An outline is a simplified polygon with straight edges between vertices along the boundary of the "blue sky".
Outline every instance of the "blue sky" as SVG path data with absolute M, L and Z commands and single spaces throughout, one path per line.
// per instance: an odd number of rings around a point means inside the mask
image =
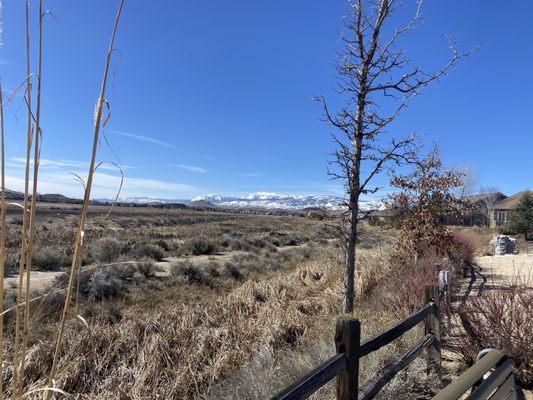
M 117 38 L 112 77 L 107 96 L 111 106 L 111 119 L 105 130 L 112 152 L 103 141 L 98 152 L 98 161 L 114 161 L 123 165 L 126 178 L 123 195 L 187 198 L 206 193 L 237 194 L 259 191 L 314 194 L 341 194 L 341 184 L 327 179 L 326 162 L 333 147 L 328 128 L 320 121 L 321 109 L 311 98 L 322 94 L 334 101 L 334 56 L 340 45 L 338 38 L 347 4 L 344 0 L 232 1 L 154 1 L 126 0 Z M 499 2 L 449 0 L 445 2 L 433 0 L 424 4 L 425 25 L 403 43 L 414 63 L 433 69 L 446 60 L 449 51 L 441 33 L 453 32 L 460 35 L 465 48 L 482 41 L 482 49 L 413 101 L 390 130 L 390 135 L 423 134 L 427 142 L 439 141 L 445 161 L 450 165 L 469 164 L 477 169 L 482 185 L 497 185 L 508 195 L 532 185 L 533 179 L 533 80 L 529 72 L 533 61 L 531 17 L 533 2 L 515 0 Z M 105 55 L 117 1 L 102 0 L 80 1 L 64 0 L 45 0 L 45 6 L 59 19 L 45 18 L 44 42 L 42 171 L 39 191 L 81 196 L 81 186 L 68 174 L 86 172 L 92 134 L 93 109 L 98 94 Z M 5 93 L 9 95 L 24 78 L 24 5 L 22 0 L 3 0 L 0 73 Z M 9 188 L 20 189 L 24 151 L 25 113 L 21 95 L 16 95 L 5 108 Z M 96 197 L 113 196 L 120 178 L 109 164 L 98 171 L 94 191 Z M 415 0 L 404 0 L 405 13 L 413 10 Z M 405 16 L 403 12 L 394 17 L 399 23 Z

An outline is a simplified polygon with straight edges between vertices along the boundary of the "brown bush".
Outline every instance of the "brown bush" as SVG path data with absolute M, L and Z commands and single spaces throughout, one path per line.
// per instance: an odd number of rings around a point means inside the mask
M 144 259 L 160 261 L 165 257 L 165 253 L 163 249 L 156 244 L 146 243 L 142 243 L 134 246 L 132 250 L 130 250 L 129 255 L 135 259 L 139 260 L 140 259 Z
M 179 262 L 172 265 L 171 270 L 171 274 L 174 278 L 178 278 L 182 279 L 186 282 L 192 284 L 197 284 L 209 286 L 211 285 L 211 281 L 208 276 L 204 272 L 200 266 L 191 264 L 191 262 L 187 261 L 185 262 Z
M 208 238 L 204 236 L 198 236 L 198 237 L 191 239 L 187 241 L 185 246 L 189 253 L 195 255 L 207 255 L 216 253 L 218 250 L 218 245 Z
M 460 352 L 467 365 L 472 365 L 475 361 L 477 353 L 484 348 L 496 348 L 508 354 L 513 360 L 517 379 L 525 388 L 533 386 L 533 350 L 531 346 L 531 339 L 533 335 L 533 292 L 526 282 L 519 282 L 516 278 L 513 284 L 502 289 L 492 289 L 484 292 L 479 296 L 473 298 L 463 306 L 459 313 L 464 330 L 458 341 Z
M 94 260 L 106 263 L 110 263 L 116 261 L 121 254 L 122 246 L 119 240 L 109 237 L 99 239 L 92 247 L 91 250 L 91 254 Z
M 453 239 L 453 243 L 452 247 L 450 251 L 450 258 L 457 262 L 463 260 L 468 266 L 472 265 L 476 251 L 477 247 L 477 239 L 471 233 L 464 231 L 458 231 L 454 232 Z
M 434 284 L 438 283 L 438 276 L 436 268 L 436 259 L 429 257 L 425 257 L 416 261 L 408 262 L 404 264 L 393 267 L 384 282 L 379 293 L 382 297 L 382 301 L 385 308 L 389 309 L 393 315 L 402 316 L 406 316 L 421 308 L 425 300 L 425 286 L 429 284 Z
M 59 250 L 52 248 L 39 248 L 34 251 L 32 255 L 32 259 L 33 267 L 37 270 L 41 270 L 46 271 L 59 269 L 63 266 L 64 262 L 64 258 L 62 254 L 57 251 Z

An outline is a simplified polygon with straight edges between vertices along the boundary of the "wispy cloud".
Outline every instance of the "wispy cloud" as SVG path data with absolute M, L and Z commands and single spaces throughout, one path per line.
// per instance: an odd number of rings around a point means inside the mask
M 113 130 L 107 130 L 107 132 L 118 135 L 131 138 L 142 141 L 147 142 L 174 149 L 178 148 L 174 145 L 170 143 L 150 137 L 142 135 L 132 133 L 128 132 Z
M 266 176 L 262 173 L 252 172 L 242 172 L 240 173 L 236 173 L 235 175 L 237 176 L 253 178 L 258 178 Z
M 187 184 L 150 179 L 125 177 L 120 195 L 123 197 L 145 197 L 143 196 L 168 198 L 191 197 L 199 193 L 199 189 L 191 185 Z M 56 170 L 44 170 L 40 175 L 38 186 L 38 193 L 60 193 L 68 196 L 80 198 L 83 196 L 83 187 L 75 177 L 66 171 Z M 95 172 L 94 177 L 92 195 L 93 199 L 101 197 L 111 198 L 115 196 L 120 187 L 121 180 L 120 176 L 108 174 L 103 172 Z M 23 190 L 24 186 L 23 170 L 15 171 L 17 173 L 6 175 L 6 181 L 7 187 L 14 190 Z M 82 179 L 86 180 L 86 172 L 75 171 Z
M 4 58 L 0 58 L 0 65 L 8 65 L 10 64 L 9 60 L 8 60 Z
M 189 165 L 181 164 L 174 164 L 171 166 L 178 168 L 186 170 L 192 172 L 196 173 L 200 173 L 202 174 L 207 172 L 207 170 L 203 168 Z
M 89 162 L 58 159 L 41 159 L 38 187 L 38 193 L 60 193 L 68 196 L 80 198 L 83 196 L 83 187 L 73 174 L 74 173 L 86 181 Z M 200 190 L 189 184 L 145 178 L 133 177 L 125 174 L 122 187 L 121 196 L 126 197 L 140 197 L 144 196 L 169 198 L 192 197 L 199 194 Z M 121 186 L 122 177 L 115 165 L 108 163 L 101 164 L 94 174 L 93 191 L 93 198 L 104 197 L 114 197 Z M 24 190 L 24 173 L 25 159 L 21 157 L 10 157 L 6 164 L 10 167 L 6 179 L 7 187 L 14 190 Z M 121 170 L 126 170 L 134 167 L 120 165 Z
M 55 168 L 82 168 L 85 164 L 80 161 L 63 160 L 59 160 L 39 159 L 39 166 L 42 167 L 54 169 Z M 11 157 L 10 160 L 12 162 L 12 166 L 20 166 L 25 165 L 26 160 L 21 157 Z M 29 162 L 33 165 L 33 159 Z
M 57 159 L 58 160 L 44 159 L 40 159 L 39 163 L 40 169 L 84 169 L 88 168 L 89 164 L 88 162 L 80 161 Z M 24 166 L 26 161 L 25 158 L 19 157 L 10 157 L 9 161 L 6 163 L 7 165 L 15 168 Z M 99 165 L 98 169 L 103 170 L 116 171 L 118 172 L 117 166 L 111 163 L 103 163 Z M 137 169 L 136 167 L 125 165 L 117 165 L 123 171 L 133 169 Z M 33 165 L 33 160 L 34 159 L 30 160 L 30 164 Z

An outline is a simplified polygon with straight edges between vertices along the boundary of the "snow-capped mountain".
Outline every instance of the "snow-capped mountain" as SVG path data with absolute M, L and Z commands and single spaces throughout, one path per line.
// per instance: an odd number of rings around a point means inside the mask
M 275 193 L 259 192 L 240 196 L 223 196 L 215 194 L 210 194 L 197 197 L 192 201 L 205 201 L 220 206 L 240 208 L 258 208 L 295 210 L 310 207 L 318 207 L 332 210 L 341 209 L 341 199 L 333 196 L 319 195 L 315 196 L 293 195 L 286 195 Z
M 167 199 L 147 197 L 127 197 L 125 198 L 118 198 L 116 201 L 117 203 L 128 204 L 152 204 L 156 203 L 163 204 L 175 204 L 179 203 L 183 204 L 187 204 L 191 202 L 190 200 L 180 199 Z M 95 199 L 95 201 L 102 203 L 113 203 L 116 199 L 106 198 L 102 198 L 100 199 Z
M 116 202 L 126 204 L 177 204 L 175 203 L 187 204 L 203 202 L 223 207 L 242 208 L 255 208 L 289 210 L 298 210 L 306 208 L 313 207 L 329 210 L 339 210 L 343 208 L 342 200 L 340 197 L 325 195 L 291 195 L 267 192 L 259 192 L 238 196 L 225 196 L 217 194 L 209 194 L 197 197 L 191 200 L 181 199 L 167 199 L 148 197 L 133 197 L 119 198 Z M 362 211 L 373 209 L 380 209 L 384 207 L 379 200 L 360 201 L 360 207 Z M 109 199 L 97 199 L 96 201 L 103 203 L 113 203 L 115 199 Z
M 338 210 L 343 208 L 342 203 L 342 199 L 338 197 L 325 195 L 288 195 L 276 193 L 264 192 L 258 192 L 240 196 L 223 196 L 216 194 L 209 194 L 194 198 L 193 201 L 205 201 L 218 206 L 241 208 L 255 208 L 278 209 L 294 210 L 315 207 L 331 210 Z M 360 204 L 363 210 L 380 208 L 381 203 L 378 201 L 367 201 Z

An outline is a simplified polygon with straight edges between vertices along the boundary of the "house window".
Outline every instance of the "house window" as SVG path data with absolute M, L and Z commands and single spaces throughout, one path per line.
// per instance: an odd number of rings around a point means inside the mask
M 500 227 L 504 225 L 507 221 L 507 211 L 496 211 L 496 226 Z

